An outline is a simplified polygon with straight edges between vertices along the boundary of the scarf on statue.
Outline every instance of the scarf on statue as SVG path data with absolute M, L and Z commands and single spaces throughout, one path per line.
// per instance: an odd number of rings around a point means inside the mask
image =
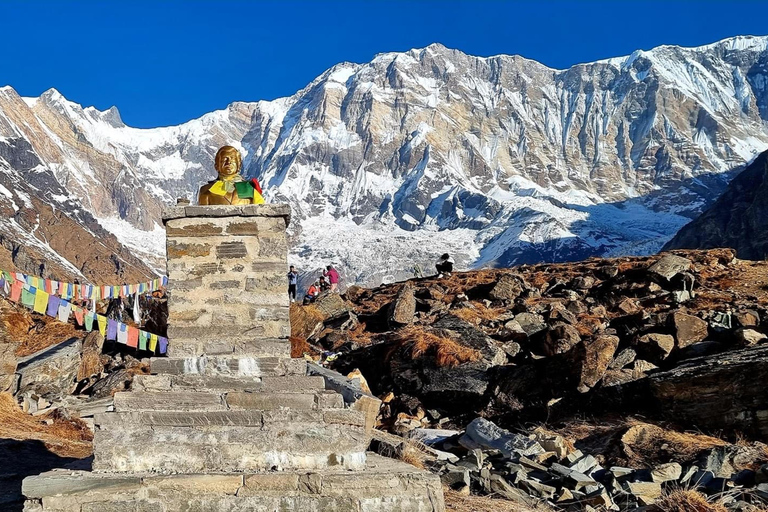
M 263 204 L 264 200 L 262 194 L 262 190 L 257 179 L 254 178 L 248 181 L 244 180 L 241 176 L 237 176 L 234 180 L 223 180 L 219 179 L 214 182 L 209 189 L 210 193 L 221 196 L 224 196 L 235 191 L 240 199 L 253 199 L 253 204 Z

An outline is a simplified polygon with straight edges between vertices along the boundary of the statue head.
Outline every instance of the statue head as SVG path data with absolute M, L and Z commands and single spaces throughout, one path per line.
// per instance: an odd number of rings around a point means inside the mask
M 239 175 L 242 165 L 242 159 L 238 150 L 231 146 L 223 146 L 218 151 L 215 157 L 215 167 L 219 175 L 219 179 L 226 180 L 230 180 Z

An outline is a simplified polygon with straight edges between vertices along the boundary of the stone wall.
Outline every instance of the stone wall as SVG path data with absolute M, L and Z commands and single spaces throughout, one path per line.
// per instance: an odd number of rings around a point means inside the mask
M 169 280 L 169 316 L 168 320 L 169 356 L 182 357 L 235 353 L 239 354 L 256 353 L 264 355 L 289 356 L 290 346 L 287 339 L 290 333 L 286 262 L 288 249 L 286 231 L 290 216 L 290 208 L 286 205 L 249 205 L 245 206 L 181 206 L 168 209 L 163 216 L 167 234 L 167 261 Z

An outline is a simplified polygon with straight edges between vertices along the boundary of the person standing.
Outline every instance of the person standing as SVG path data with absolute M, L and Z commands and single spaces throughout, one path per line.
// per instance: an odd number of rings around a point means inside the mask
M 338 292 L 339 275 L 335 268 L 331 265 L 328 265 L 323 273 L 323 276 L 327 277 L 330 283 L 330 290 L 333 292 Z
M 287 275 L 288 281 L 288 292 L 289 298 L 291 303 L 295 302 L 296 298 L 296 294 L 298 274 L 294 267 L 295 266 L 290 265 L 289 271 Z

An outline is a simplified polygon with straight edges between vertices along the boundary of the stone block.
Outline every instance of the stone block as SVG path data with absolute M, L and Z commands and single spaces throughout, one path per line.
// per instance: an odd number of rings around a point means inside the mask
M 122 392 L 114 394 L 114 406 L 116 412 L 140 411 L 144 410 L 155 411 L 209 411 L 226 410 L 226 405 L 220 393 L 169 392 Z
M 141 412 L 116 412 L 97 414 L 94 418 L 95 425 L 102 428 L 117 428 L 142 425 L 151 426 L 173 426 L 184 427 L 207 426 L 229 426 L 262 427 L 262 414 L 258 411 L 211 411 L 207 412 L 191 411 L 143 411 Z
M 193 223 L 185 220 L 174 220 L 166 223 L 166 235 L 168 238 L 177 237 L 205 237 L 221 235 L 223 232 L 223 227 L 210 222 L 197 222 Z
M 254 410 L 269 410 L 285 408 L 305 410 L 317 408 L 315 395 L 310 393 L 276 393 L 260 392 L 256 393 L 240 392 L 229 392 L 226 397 L 226 403 L 229 408 L 234 408 Z
M 164 477 L 151 477 L 145 479 L 145 483 L 157 489 L 171 489 L 195 493 L 207 493 L 233 495 L 237 494 L 244 484 L 244 475 L 238 474 L 183 474 Z
M 94 477 L 84 478 L 79 474 L 73 474 L 69 471 L 58 470 L 24 478 L 22 485 L 22 494 L 28 498 L 42 498 L 46 496 L 75 494 L 99 492 L 110 493 L 129 491 L 140 488 L 141 484 L 141 478 L 136 476 L 120 476 L 104 478 Z
M 240 241 L 232 241 L 230 242 L 222 242 L 216 246 L 216 257 L 219 259 L 238 259 L 248 257 L 248 250 L 246 244 Z
M 275 357 L 259 357 L 235 355 L 236 356 L 207 356 L 183 358 L 151 358 L 151 373 L 178 375 L 184 374 L 199 375 L 220 375 L 238 377 L 253 377 L 295 375 L 306 375 L 306 361 L 299 359 L 295 360 Z
M 260 229 L 260 225 L 263 221 L 255 219 L 247 219 L 230 222 L 227 228 L 227 234 L 237 236 L 258 236 Z
M 169 259 L 192 258 L 206 257 L 212 254 L 212 245 L 204 242 L 194 243 L 182 242 L 172 239 L 168 239 L 166 246 L 166 254 Z
M 271 473 L 246 475 L 245 478 L 244 488 L 237 494 L 241 496 L 257 496 L 264 493 L 281 495 L 292 493 L 298 491 L 299 475 L 296 473 L 281 472 L 283 473 Z

